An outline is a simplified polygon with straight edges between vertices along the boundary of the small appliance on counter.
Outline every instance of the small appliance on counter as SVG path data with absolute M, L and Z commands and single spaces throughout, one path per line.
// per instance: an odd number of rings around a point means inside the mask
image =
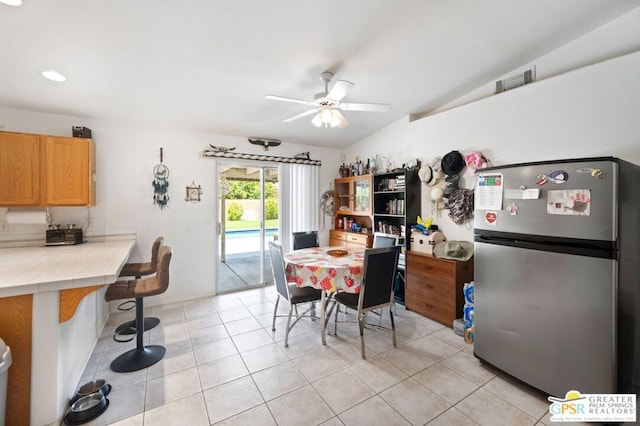
M 75 225 L 67 225 L 67 229 L 61 229 L 60 225 L 49 225 L 49 228 L 46 232 L 46 246 L 73 245 L 83 243 L 83 232 L 81 228 L 76 228 Z

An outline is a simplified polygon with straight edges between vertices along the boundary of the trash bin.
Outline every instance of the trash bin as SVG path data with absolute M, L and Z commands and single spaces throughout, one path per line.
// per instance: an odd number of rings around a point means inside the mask
M 0 337 L 0 426 L 5 426 L 5 412 L 6 404 L 7 388 L 7 384 L 8 370 L 12 363 L 11 353 L 10 349 Z

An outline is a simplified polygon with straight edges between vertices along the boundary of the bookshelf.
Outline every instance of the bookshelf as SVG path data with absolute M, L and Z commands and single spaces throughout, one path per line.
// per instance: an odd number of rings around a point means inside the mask
M 421 214 L 421 190 L 420 181 L 416 171 L 400 171 L 375 174 L 373 185 L 373 227 L 376 232 L 398 235 L 400 244 L 405 245 L 410 233 L 410 225 L 416 223 L 417 216 Z

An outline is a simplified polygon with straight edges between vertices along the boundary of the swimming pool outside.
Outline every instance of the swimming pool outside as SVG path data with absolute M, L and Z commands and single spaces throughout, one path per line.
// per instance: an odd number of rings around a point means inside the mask
M 252 252 L 260 251 L 260 229 L 247 229 L 243 230 L 225 231 L 226 247 L 226 253 L 228 254 Z M 265 228 L 265 248 L 266 246 L 266 241 L 273 240 L 273 236 L 278 234 L 278 228 Z

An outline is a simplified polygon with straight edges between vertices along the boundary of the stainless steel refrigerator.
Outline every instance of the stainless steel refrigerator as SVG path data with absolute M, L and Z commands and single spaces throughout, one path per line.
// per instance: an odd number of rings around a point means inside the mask
M 479 170 L 476 178 L 474 226 L 475 255 L 475 333 L 474 354 L 481 360 L 551 395 L 562 397 L 570 390 L 593 393 L 638 392 L 640 381 L 640 173 L 640 167 L 613 157 L 605 157 L 516 164 Z

